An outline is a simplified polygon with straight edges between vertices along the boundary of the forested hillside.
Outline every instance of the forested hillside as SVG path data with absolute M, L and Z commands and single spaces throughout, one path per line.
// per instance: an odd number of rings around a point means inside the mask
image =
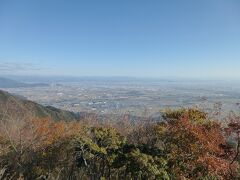
M 14 114 L 18 113 L 23 114 L 30 114 L 34 117 L 45 118 L 49 118 L 55 120 L 63 120 L 65 121 L 76 120 L 80 119 L 79 114 L 68 111 L 62 110 L 49 106 L 43 106 L 34 102 L 30 101 L 18 96 L 10 94 L 7 92 L 0 90 L 0 108 L 5 109 L 6 109 L 6 113 L 10 114 Z

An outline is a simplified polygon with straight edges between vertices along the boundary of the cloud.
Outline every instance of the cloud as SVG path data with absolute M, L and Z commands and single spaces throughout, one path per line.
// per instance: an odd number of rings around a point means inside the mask
M 14 73 L 19 72 L 34 71 L 38 71 L 42 70 L 42 68 L 34 64 L 30 63 L 23 63 L 7 62 L 0 62 L 0 72 L 3 73 Z

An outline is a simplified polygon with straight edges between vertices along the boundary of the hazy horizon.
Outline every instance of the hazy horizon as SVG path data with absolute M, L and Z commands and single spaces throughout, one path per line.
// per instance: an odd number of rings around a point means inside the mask
M 145 76 L 110 76 L 86 75 L 78 75 L 80 76 L 74 75 L 50 75 L 42 74 L 38 75 L 34 74 L 30 75 L 26 75 L 6 74 L 0 74 L 0 78 L 3 78 L 16 80 L 23 81 L 23 82 L 28 80 L 32 81 L 36 80 L 37 83 L 39 79 L 40 80 L 54 80 L 59 80 L 57 81 L 64 80 L 73 81 L 73 83 L 76 79 L 77 81 L 82 80 L 112 80 L 141 81 L 180 81 L 178 82 L 184 81 L 189 82 L 193 81 L 198 82 L 208 82 L 206 81 L 213 82 L 240 82 L 240 78 L 224 78 L 220 77 L 212 78 L 214 77 L 209 78 L 197 77 L 188 77 L 168 76 L 157 77 Z

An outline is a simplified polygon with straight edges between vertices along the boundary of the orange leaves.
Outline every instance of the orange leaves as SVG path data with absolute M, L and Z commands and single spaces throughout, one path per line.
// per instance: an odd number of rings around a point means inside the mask
M 0 156 L 12 163 L 12 173 L 24 166 L 28 170 L 29 166 L 39 176 L 51 167 L 53 172 L 56 172 L 64 166 L 66 171 L 72 169 L 76 162 L 76 154 L 79 158 L 76 163 L 86 164 L 76 169 L 66 174 L 70 174 L 77 171 L 82 168 L 80 172 L 91 173 L 99 166 L 98 173 L 104 173 L 110 166 L 106 161 L 116 163 L 116 168 L 112 168 L 110 172 L 122 173 L 128 162 L 131 162 L 133 157 L 140 158 L 140 167 L 147 167 L 147 171 L 146 177 L 153 172 L 161 173 L 161 167 L 167 178 L 169 174 L 173 178 L 191 179 L 208 178 L 225 179 L 234 179 L 231 177 L 237 177 L 238 162 L 240 142 L 239 129 L 240 127 L 238 121 L 231 121 L 226 129 L 227 133 L 225 135 L 220 123 L 208 120 L 206 114 L 194 109 L 183 110 L 172 111 L 165 115 L 165 120 L 157 123 L 153 122 L 142 123 L 132 122 L 128 120 L 114 122 L 100 123 L 91 118 L 87 121 L 75 122 L 68 122 L 60 121 L 56 122 L 46 118 L 27 118 L 20 121 L 15 117 L 11 119 L 4 121 L 0 127 Z M 226 142 L 228 138 L 235 142 L 235 148 Z M 130 170 L 138 175 L 139 169 L 129 166 Z M 139 149 L 129 154 L 132 148 Z M 16 159 L 21 166 L 15 164 Z M 127 169 L 123 175 L 130 171 Z M 39 162 L 33 165 L 33 161 Z M 121 164 L 118 160 L 122 160 Z
M 160 140 L 164 141 L 166 149 L 169 153 L 168 155 L 170 164 L 172 169 L 175 174 L 182 174 L 185 178 L 193 179 L 208 174 L 221 177 L 230 177 L 229 168 L 230 160 L 224 156 L 225 152 L 221 145 L 226 145 L 226 141 L 223 135 L 221 126 L 219 123 L 211 121 L 207 119 L 198 111 L 193 111 L 187 110 L 182 115 L 182 111 L 173 112 L 173 116 L 171 113 L 167 114 L 165 121 L 167 122 L 159 124 L 157 129 Z
M 49 119 L 35 119 L 30 122 L 32 124 L 30 125 L 34 133 L 35 139 L 39 142 L 36 142 L 40 145 L 49 145 L 56 141 L 60 139 L 66 138 L 72 136 L 78 132 L 76 131 L 80 131 L 80 126 L 78 123 L 74 122 L 70 123 L 70 122 L 59 121 L 61 122 L 55 122 Z
M 43 144 L 41 145 L 48 145 L 52 143 L 63 135 L 64 137 L 64 132 L 65 128 L 63 123 L 54 123 L 54 122 L 47 119 L 41 119 L 39 120 L 37 119 L 32 121 L 32 125 L 35 130 L 35 134 L 40 141 L 39 142 Z
M 80 124 L 76 122 L 66 122 L 62 121 L 56 122 L 50 119 L 44 118 L 29 118 L 27 119 L 23 119 L 22 118 L 21 123 L 11 122 L 6 123 L 0 128 L 0 132 L 4 138 L 11 142 L 12 146 L 14 146 L 14 148 L 18 148 L 22 149 L 23 147 L 30 148 L 30 147 L 35 149 L 41 147 L 41 148 L 45 146 L 49 145 L 60 139 L 66 138 L 72 136 L 78 132 L 80 131 Z
M 222 152 L 220 148 L 219 147 L 220 144 L 224 144 L 225 143 L 223 135 L 222 136 L 220 125 L 216 123 L 206 121 L 204 124 L 200 124 L 191 122 L 188 118 L 182 118 L 177 121 L 171 124 L 168 124 L 168 127 L 175 137 L 184 138 L 183 141 L 186 143 L 191 143 L 188 145 L 198 144 L 198 146 L 200 146 L 205 150 L 203 151 L 207 151 L 211 153 L 218 154 Z
M 225 177 L 229 176 L 229 161 L 215 156 L 210 155 L 206 155 L 204 156 L 199 158 L 198 161 L 201 164 L 205 165 L 207 167 L 209 174 Z M 236 165 L 237 164 L 233 165 L 236 166 Z

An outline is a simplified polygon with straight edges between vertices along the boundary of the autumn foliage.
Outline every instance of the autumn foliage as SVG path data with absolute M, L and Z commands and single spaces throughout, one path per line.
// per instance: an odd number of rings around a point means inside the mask
M 75 122 L 55 121 L 48 119 L 37 118 L 32 116 L 10 116 L 6 114 L 1 114 L 0 139 L 0 179 L 113 179 L 212 179 L 239 179 L 239 171 L 240 122 L 236 116 L 231 118 L 227 123 L 223 124 L 209 119 L 207 114 L 195 108 L 190 109 L 168 110 L 163 113 L 163 119 L 158 122 L 145 121 L 143 122 L 130 122 L 125 117 L 123 121 L 113 122 L 96 122 L 92 119 Z

